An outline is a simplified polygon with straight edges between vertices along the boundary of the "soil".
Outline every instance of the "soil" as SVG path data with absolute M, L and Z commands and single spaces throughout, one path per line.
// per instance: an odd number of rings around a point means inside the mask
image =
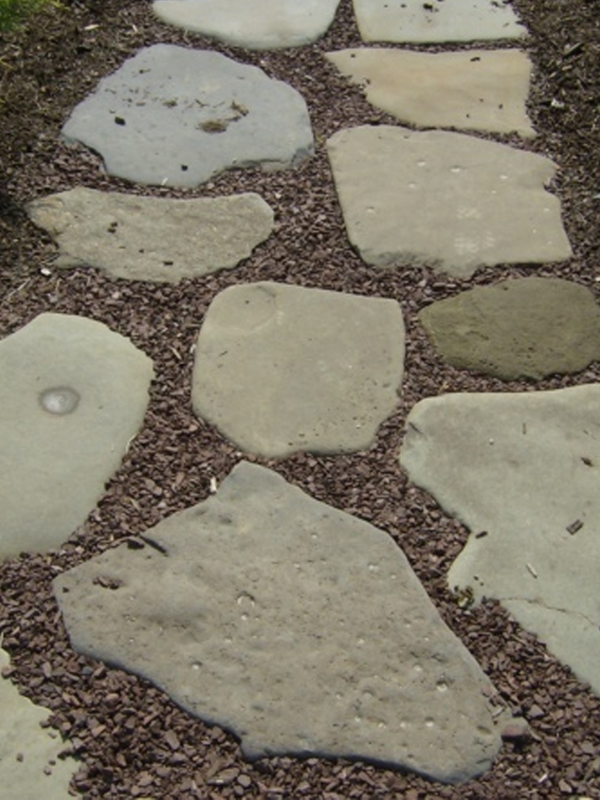
M 323 51 L 361 45 L 349 0 L 342 0 L 331 31 L 315 45 L 277 52 L 251 52 L 224 46 L 165 26 L 154 18 L 147 0 L 63 0 L 63 10 L 51 9 L 20 31 L 0 38 L 0 336 L 8 336 L 44 311 L 86 315 L 125 335 L 155 360 L 156 376 L 145 424 L 95 512 L 62 548 L 45 555 L 25 554 L 0 566 L 0 634 L 12 660 L 10 676 L 24 694 L 52 709 L 51 725 L 67 738 L 64 747 L 82 762 L 71 786 L 87 798 L 376 798 L 498 800 L 576 796 L 600 798 L 600 700 L 493 602 L 462 608 L 446 585 L 445 573 L 467 539 L 467 530 L 443 514 L 429 495 L 409 485 L 397 458 L 407 412 L 422 398 L 450 391 L 526 391 L 564 387 L 600 380 L 600 364 L 571 377 L 555 376 L 537 383 L 503 382 L 444 366 L 436 356 L 415 318 L 421 307 L 476 284 L 486 284 L 519 274 L 570 278 L 599 294 L 600 202 L 600 11 L 597 0 L 513 0 L 531 35 L 525 44 L 536 67 L 529 111 L 539 136 L 529 143 L 507 135 L 496 139 L 544 154 L 561 166 L 552 190 L 560 197 L 574 256 L 564 263 L 481 270 L 471 281 L 460 282 L 419 267 L 381 271 L 365 266 L 348 244 L 325 152 L 325 139 L 344 126 L 395 122 L 367 104 L 358 88 L 349 86 L 323 58 Z M 275 462 L 255 458 L 316 498 L 358 516 L 387 531 L 402 548 L 447 623 L 470 649 L 511 709 L 530 720 L 531 737 L 506 743 L 490 772 L 459 787 L 448 787 L 379 766 L 341 760 L 270 758 L 249 765 L 231 734 L 188 717 L 149 683 L 76 654 L 71 648 L 51 590 L 52 577 L 208 496 L 212 476 L 220 481 L 243 456 L 213 429 L 194 417 L 190 403 L 191 351 L 207 306 L 218 292 L 234 283 L 267 279 L 399 300 L 407 325 L 406 373 L 400 406 L 368 451 L 348 456 L 322 457 L 300 454 Z M 158 41 L 215 49 L 292 84 L 308 102 L 317 145 L 316 155 L 294 170 L 271 174 L 251 171 L 226 174 L 195 191 L 135 187 L 103 174 L 98 156 L 60 141 L 60 129 L 74 106 L 131 54 Z M 237 191 L 258 191 L 276 211 L 277 232 L 238 269 L 171 287 L 112 279 L 93 269 L 53 269 L 56 250 L 50 239 L 30 223 L 22 207 L 30 199 L 79 185 L 163 196 L 215 196 Z

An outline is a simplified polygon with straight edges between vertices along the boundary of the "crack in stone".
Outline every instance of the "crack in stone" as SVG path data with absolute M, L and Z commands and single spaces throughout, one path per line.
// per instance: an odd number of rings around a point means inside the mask
M 521 597 L 497 597 L 499 602 L 509 601 L 526 603 L 530 605 L 539 606 L 546 610 L 568 615 L 572 617 L 578 617 L 586 621 L 590 625 L 595 628 L 600 629 L 598 622 L 593 620 L 580 612 L 572 609 L 550 606 L 540 601 Z

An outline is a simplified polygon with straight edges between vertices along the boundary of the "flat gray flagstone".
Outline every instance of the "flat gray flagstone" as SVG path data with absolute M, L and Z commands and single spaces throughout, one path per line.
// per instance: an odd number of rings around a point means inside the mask
M 472 50 L 433 54 L 385 48 L 357 48 L 328 53 L 327 57 L 350 81 L 363 87 L 369 103 L 414 126 L 466 129 L 502 133 L 516 132 L 527 137 L 535 135 L 526 112 L 525 105 L 529 90 L 532 64 L 525 53 L 514 49 L 492 50 Z
M 420 312 L 419 318 L 432 342 L 444 360 L 455 366 L 486 373 L 507 380 L 523 377 L 537 379 L 556 373 L 578 372 L 600 357 L 600 310 L 592 293 L 583 286 L 560 279 L 528 277 L 509 280 L 493 286 L 477 287 L 454 297 L 433 303 Z
M 7 678 L 0 676 L 0 784 L 4 798 L 8 800 L 33 800 L 40 798 L 47 800 L 69 800 L 69 784 L 73 773 L 77 771 L 78 765 L 71 757 L 58 757 L 65 749 L 65 744 L 59 734 L 39 726 L 46 721 L 52 713 L 47 709 L 36 705 L 20 693 L 15 685 Z M 0 648 L 0 670 L 8 669 L 10 662 L 8 654 Z
M 156 14 L 166 22 L 185 29 L 195 31 L 230 44 L 251 49 L 274 49 L 301 46 L 313 42 L 326 32 L 333 20 L 339 0 L 254 0 L 250 2 L 246 0 L 155 0 L 153 7 Z
M 216 52 L 195 50 L 166 44 L 157 44 L 141 50 L 112 74 L 102 79 L 95 90 L 75 108 L 61 131 L 68 141 L 77 140 L 100 154 L 108 173 L 136 183 L 186 187 L 197 186 L 223 170 L 252 167 L 273 170 L 291 167 L 313 152 L 313 138 L 307 107 L 301 95 L 289 85 L 270 78 L 259 68 L 238 63 Z
M 141 426 L 148 402 L 148 390 L 153 374 L 152 362 L 126 338 L 109 330 L 105 325 L 83 317 L 44 313 L 0 343 L 0 507 L 2 511 L 0 534 L 0 561 L 26 551 L 44 551 L 59 546 L 84 521 L 104 493 L 105 484 L 118 468 L 130 442 Z
M 562 225 L 559 200 L 543 188 L 555 173 L 555 165 L 549 159 L 501 144 L 457 133 L 438 131 L 415 132 L 398 126 L 358 126 L 340 131 L 328 140 L 328 152 L 349 238 L 366 263 L 381 267 L 425 265 L 460 278 L 468 278 L 480 267 L 508 263 L 543 263 L 570 258 L 571 249 Z
M 192 399 L 196 414 L 214 425 L 243 451 L 270 457 L 283 457 L 300 450 L 321 453 L 349 452 L 368 448 L 374 441 L 377 429 L 396 407 L 403 374 L 404 328 L 401 309 L 395 301 L 266 282 L 233 286 L 220 293 L 210 305 L 198 338 L 193 376 Z
M 184 278 L 198 277 L 223 269 L 230 269 L 249 256 L 255 246 L 268 238 L 273 228 L 273 210 L 259 195 L 251 193 L 215 198 L 181 199 L 144 197 L 78 188 L 33 201 L 26 208 L 33 221 L 52 235 L 58 243 L 60 253 L 54 264 L 59 267 L 91 266 L 100 268 L 117 278 L 175 283 Z
M 164 689 L 182 708 L 239 736 L 244 754 L 251 759 L 282 754 L 361 758 L 412 770 L 448 783 L 465 780 L 488 769 L 501 744 L 488 699 L 494 689 L 469 652 L 444 623 L 398 547 L 388 535 L 365 522 L 316 501 L 269 469 L 241 462 L 209 500 L 166 519 L 146 533 L 142 550 L 120 545 L 59 576 L 53 585 L 73 647 L 80 652 L 137 673 Z
M 497 598 L 524 627 L 537 635 L 554 655 L 570 667 L 576 675 L 600 694 L 600 608 L 597 589 L 600 554 L 600 499 L 597 486 L 600 467 L 600 385 L 594 384 L 546 392 L 510 394 L 455 394 L 421 400 L 410 413 L 400 460 L 413 482 L 430 492 L 445 511 L 461 520 L 472 532 L 467 544 L 450 569 L 448 580 L 450 588 L 470 589 L 474 598 Z
M 422 43 L 441 42 L 464 42 L 521 38 L 527 34 L 527 30 L 521 23 L 512 6 L 505 0 L 433 0 L 429 3 L 422 0 L 352 0 L 362 40 L 370 42 Z

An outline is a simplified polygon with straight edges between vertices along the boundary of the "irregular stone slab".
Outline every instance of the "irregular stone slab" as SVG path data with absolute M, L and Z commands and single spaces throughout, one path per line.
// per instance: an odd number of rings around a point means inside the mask
M 100 268 L 117 278 L 175 283 L 184 278 L 195 278 L 223 269 L 230 269 L 249 256 L 255 246 L 268 238 L 273 228 L 273 210 L 259 195 L 251 193 L 215 198 L 186 199 L 156 198 L 103 192 L 80 187 L 50 196 L 31 202 L 27 209 L 32 220 L 56 239 L 61 252 L 54 264 L 59 267 L 91 266 Z
M 430 3 L 425 3 L 421 0 L 352 0 L 361 37 L 365 41 L 407 43 L 463 42 L 522 38 L 527 33 L 513 9 L 505 0 L 434 0 Z
M 142 50 L 114 73 L 101 80 L 96 90 L 75 108 L 61 132 L 67 140 L 78 140 L 101 155 L 108 173 L 136 183 L 188 187 L 197 186 L 223 170 L 252 167 L 274 170 L 292 166 L 313 152 L 313 138 L 306 104 L 300 94 L 287 84 L 270 78 L 259 68 L 240 64 L 216 52 L 194 50 L 166 44 L 157 44 Z
M 212 498 L 167 519 L 147 533 L 143 550 L 121 545 L 59 576 L 53 585 L 73 646 L 80 652 L 137 673 L 154 682 L 190 713 L 234 731 L 249 759 L 283 754 L 362 758 L 413 770 L 442 781 L 457 782 L 487 770 L 499 748 L 499 737 L 484 695 L 492 687 L 470 654 L 443 622 L 400 550 L 387 534 L 356 518 L 314 500 L 270 470 L 243 462 L 237 466 Z
M 404 328 L 400 306 L 394 301 L 266 282 L 230 287 L 218 295 L 210 305 L 197 341 L 192 392 L 193 407 L 198 415 L 214 425 L 243 451 L 271 457 L 283 457 L 300 450 L 321 453 L 349 452 L 367 448 L 373 443 L 378 427 L 396 407 L 403 374 Z
M 148 388 L 153 375 L 152 362 L 127 339 L 111 331 L 103 324 L 82 317 L 45 313 L 0 343 L 0 476 L 0 507 L 2 511 L 2 525 L 0 529 L 0 561 L 26 551 L 43 551 L 61 545 L 87 517 L 103 494 L 105 484 L 118 468 L 131 440 L 140 429 L 148 402 Z
M 227 43 L 251 49 L 274 49 L 301 46 L 313 42 L 326 32 L 333 20 L 339 0 L 256 0 L 250 4 L 247 0 L 155 0 L 153 7 L 156 14 L 166 22 L 188 30 L 193 30 Z
M 357 48 L 328 53 L 327 58 L 352 82 L 363 87 L 369 102 L 404 122 L 423 127 L 445 127 L 507 133 L 515 131 L 526 137 L 535 135 L 526 112 L 525 105 L 529 90 L 532 66 L 528 56 L 520 50 L 474 50 L 434 54 L 382 48 Z
M 591 292 L 581 285 L 558 279 L 529 277 L 511 280 L 489 287 L 478 287 L 448 299 L 436 302 L 421 311 L 419 318 L 432 342 L 444 360 L 455 366 L 480 371 L 507 380 L 523 377 L 537 379 L 556 373 L 578 372 L 600 357 L 600 311 Z
M 473 532 L 465 548 L 453 564 L 448 577 L 450 587 L 471 588 L 474 598 L 497 598 L 520 623 L 546 643 L 548 649 L 600 694 L 600 608 L 597 597 L 597 568 L 600 558 L 600 501 L 598 491 L 600 463 L 600 385 L 588 385 L 554 391 L 516 394 L 458 394 L 426 399 L 417 404 L 408 417 L 406 437 L 400 459 L 414 483 L 428 490 L 448 513 L 457 517 Z
M 41 728 L 40 724 L 49 718 L 51 711 L 34 704 L 20 693 L 10 680 L 0 675 L 0 706 L 2 710 L 0 720 L 0 784 L 12 800 L 29 800 L 42 797 L 46 800 L 69 800 L 69 784 L 73 773 L 77 771 L 77 763 L 71 758 L 58 757 L 60 752 L 65 751 L 65 745 L 57 733 L 54 739 L 49 731 Z M 4 670 L 10 666 L 9 655 L 0 648 L 0 670 Z
M 383 267 L 400 265 L 425 266 L 467 279 L 480 267 L 506 263 L 541 263 L 569 258 L 571 250 L 561 222 L 559 200 L 543 188 L 555 173 L 555 165 L 547 158 L 493 142 L 456 133 L 435 131 L 417 132 L 395 126 L 362 126 L 338 132 L 328 140 L 328 151 L 349 238 L 367 264 Z

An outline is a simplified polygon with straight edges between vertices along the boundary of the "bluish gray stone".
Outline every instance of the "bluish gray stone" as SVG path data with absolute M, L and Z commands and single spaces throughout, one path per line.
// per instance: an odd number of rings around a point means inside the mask
M 292 166 L 313 152 L 313 137 L 306 105 L 299 93 L 287 84 L 270 78 L 259 68 L 240 64 L 216 52 L 194 50 L 167 44 L 159 44 L 143 49 L 114 73 L 101 80 L 96 90 L 75 108 L 62 131 L 67 140 L 77 140 L 100 154 L 108 173 L 136 183 L 188 187 L 197 186 L 223 170 L 251 167 L 273 170 Z

